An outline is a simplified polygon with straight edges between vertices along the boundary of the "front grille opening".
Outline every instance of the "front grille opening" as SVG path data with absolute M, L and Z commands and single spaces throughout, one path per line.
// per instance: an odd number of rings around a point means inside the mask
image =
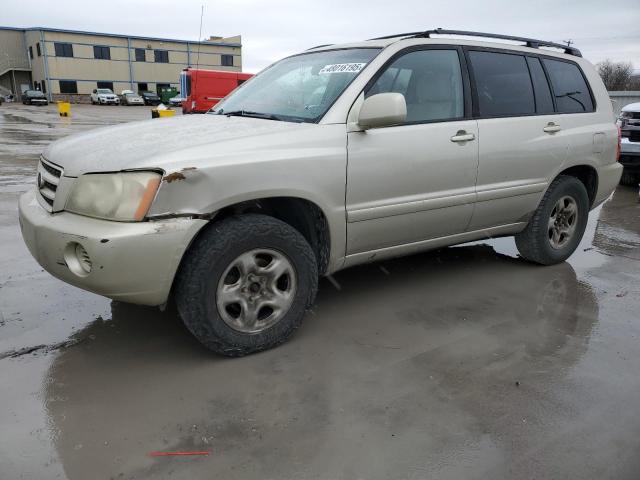
M 59 181 L 62 176 L 62 170 L 46 161 L 42 156 L 38 165 L 38 178 L 37 176 L 38 189 L 40 196 L 48 206 L 49 211 L 53 210 L 54 201 Z
M 40 165 L 50 174 L 58 178 L 60 178 L 61 174 L 60 170 L 49 165 L 41 160 Z

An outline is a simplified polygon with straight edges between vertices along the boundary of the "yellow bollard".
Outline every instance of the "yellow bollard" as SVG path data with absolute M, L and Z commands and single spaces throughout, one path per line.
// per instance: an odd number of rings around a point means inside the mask
M 58 112 L 60 116 L 64 116 L 65 117 L 71 116 L 70 110 L 72 105 L 68 102 L 63 101 L 59 101 L 57 102 L 58 108 Z

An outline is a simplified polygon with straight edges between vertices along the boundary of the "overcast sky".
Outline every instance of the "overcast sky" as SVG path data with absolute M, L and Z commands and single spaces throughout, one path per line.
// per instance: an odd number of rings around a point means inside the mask
M 2 0 L 0 11 L 0 25 L 21 27 L 42 26 L 68 29 L 196 40 L 199 34 L 200 10 L 204 4 L 203 36 L 216 35 L 229 36 L 241 34 L 243 38 L 244 71 L 256 72 L 279 58 L 319 44 L 348 42 L 389 34 L 439 28 L 482 31 L 532 37 L 559 42 L 570 38 L 593 64 L 606 58 L 618 61 L 632 61 L 636 70 L 640 70 L 640 0 L 597 1 L 591 0 L 380 0 L 357 1 L 333 0 L 226 0 L 111 0 L 107 2 L 90 0 L 30 0 L 27 5 L 13 0 Z

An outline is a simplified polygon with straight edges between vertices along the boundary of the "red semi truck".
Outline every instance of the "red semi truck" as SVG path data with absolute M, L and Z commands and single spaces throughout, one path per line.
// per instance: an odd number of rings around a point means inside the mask
M 180 83 L 182 95 L 184 99 L 182 103 L 182 110 L 184 114 L 189 113 L 205 113 L 215 105 L 238 86 L 253 76 L 252 74 L 226 71 L 204 70 L 200 69 L 186 68 L 180 73 Z

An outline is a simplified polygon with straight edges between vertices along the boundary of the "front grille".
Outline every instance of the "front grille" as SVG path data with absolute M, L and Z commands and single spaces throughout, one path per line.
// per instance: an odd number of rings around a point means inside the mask
M 60 167 L 47 161 L 41 156 L 38 166 L 37 173 L 37 186 L 39 194 L 49 207 L 49 211 L 52 211 L 58 185 L 63 172 Z

